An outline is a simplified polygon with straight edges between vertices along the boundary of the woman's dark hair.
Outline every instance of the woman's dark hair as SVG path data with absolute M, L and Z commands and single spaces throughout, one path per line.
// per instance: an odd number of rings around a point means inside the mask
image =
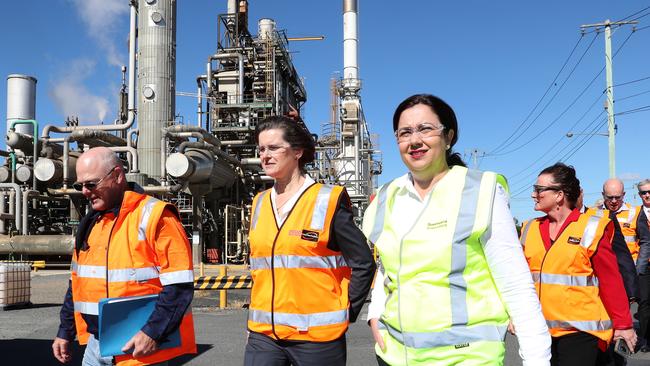
M 299 166 L 302 172 L 305 173 L 304 166 L 314 160 L 315 156 L 315 141 L 313 136 L 303 124 L 285 116 L 271 116 L 258 123 L 255 132 L 255 142 L 259 145 L 259 135 L 262 131 L 274 129 L 280 129 L 283 133 L 283 139 L 289 143 L 291 147 L 295 149 L 299 148 L 303 150 L 303 154 L 299 160 Z
M 393 131 L 397 130 L 398 125 L 401 114 L 406 110 L 417 105 L 422 104 L 430 107 L 438 117 L 444 128 L 445 137 L 449 131 L 453 129 L 454 133 L 452 140 L 448 142 L 451 148 L 446 151 L 446 159 L 448 166 L 458 165 L 461 166 L 466 166 L 458 153 L 453 153 L 452 148 L 457 141 L 459 136 L 457 118 L 452 108 L 443 100 L 435 96 L 428 94 L 417 94 L 409 97 L 400 103 L 394 112 L 393 121 Z
M 568 166 L 560 162 L 557 163 L 542 170 L 539 175 L 548 174 L 552 176 L 553 181 L 564 193 L 571 209 L 575 208 L 581 189 L 579 180 L 576 176 L 576 172 L 573 166 Z

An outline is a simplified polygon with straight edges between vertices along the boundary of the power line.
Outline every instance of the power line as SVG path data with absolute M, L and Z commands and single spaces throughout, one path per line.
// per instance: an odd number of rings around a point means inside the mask
M 618 22 L 624 21 L 632 17 L 649 9 L 650 9 L 650 6 L 648 6 L 624 18 L 617 21 Z
M 621 98 L 617 98 L 616 101 L 620 101 L 628 99 L 639 96 L 645 94 L 650 93 L 650 90 L 648 90 L 646 91 L 631 95 Z
M 602 122 L 601 125 L 597 125 L 592 129 L 588 135 L 585 135 L 586 139 L 583 140 L 582 144 L 572 151 L 568 156 L 566 155 L 559 161 L 566 161 L 569 159 L 578 151 L 592 138 L 596 135 L 596 131 L 602 126 Z M 603 123 L 605 122 L 607 121 L 603 121 Z
M 615 113 L 615 115 L 621 115 L 630 114 L 648 111 L 650 110 L 650 105 L 646 105 L 646 106 L 641 107 L 624 111 L 622 112 Z
M 542 96 L 537 102 L 536 104 L 526 117 L 509 137 L 501 143 L 488 154 L 489 155 L 496 151 L 507 143 L 519 130 L 526 122 L 531 116 L 544 99 L 551 89 L 555 85 L 558 78 L 568 63 L 583 38 L 583 35 L 581 35 L 566 59 L 563 64 L 561 68 L 555 76 L 552 82 L 551 82 Z
M 562 135 L 555 144 L 554 144 L 547 150 L 537 159 L 532 163 L 522 170 L 513 175 L 510 176 L 511 179 L 519 175 L 527 170 L 533 166 L 538 162 L 544 158 L 548 156 L 549 153 L 558 145 L 563 141 L 565 141 L 565 135 Z M 586 116 L 592 109 L 600 100 L 604 92 L 597 96 L 597 97 L 591 105 L 587 109 L 583 115 L 578 119 L 574 123 L 568 130 L 569 132 L 573 130 Z M 605 113 L 603 109 L 596 118 L 598 118 Z
M 631 84 L 642 81 L 649 79 L 650 79 L 650 76 L 646 77 L 638 79 L 631 81 L 618 84 L 614 85 L 613 86 L 613 87 L 617 87 Z

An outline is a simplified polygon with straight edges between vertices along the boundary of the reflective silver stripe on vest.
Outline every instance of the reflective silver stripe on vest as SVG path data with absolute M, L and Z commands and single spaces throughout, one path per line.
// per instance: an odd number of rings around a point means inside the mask
M 108 275 L 109 277 L 108 282 L 116 282 L 139 281 L 144 281 L 160 277 L 159 276 L 159 269 L 156 267 L 147 267 L 143 268 L 135 268 L 115 269 L 109 270 Z
M 146 267 L 144 268 L 136 268 L 114 269 L 108 271 L 108 282 L 144 281 L 160 277 L 159 276 L 159 267 Z M 75 263 L 74 266 L 76 270 L 76 276 L 79 278 L 83 278 L 106 279 L 106 266 L 80 265 Z
M 549 328 L 569 329 L 567 330 L 575 329 L 583 331 L 603 331 L 607 330 L 612 329 L 612 323 L 610 320 L 594 321 L 572 321 L 550 320 L 546 320 L 547 324 Z
M 140 222 L 138 234 L 138 240 L 141 241 L 146 240 L 146 232 L 149 221 L 150 216 L 153 210 L 154 206 L 159 200 L 151 196 L 147 201 L 142 209 L 141 217 Z
M 273 316 L 273 324 L 280 325 L 290 326 L 303 331 L 308 330 L 310 327 L 332 325 L 348 322 L 348 309 L 329 312 L 305 314 L 279 313 L 275 311 L 274 313 L 253 309 L 249 309 L 249 320 L 259 323 L 270 324 L 272 323 L 272 314 Z
M 82 278 L 90 278 L 105 279 L 106 273 L 106 267 L 104 266 L 84 265 L 80 265 L 73 261 L 73 271 L 76 272 L 77 277 Z
M 342 255 L 330 256 L 308 256 L 286 255 L 277 255 L 273 257 L 273 268 L 329 268 L 333 269 L 337 268 L 348 267 Z M 271 269 L 271 257 L 252 257 L 250 260 L 250 266 L 251 270 L 256 270 Z
M 265 197 L 268 192 L 268 190 L 266 190 L 261 193 L 257 201 L 255 206 L 251 223 L 251 229 L 255 229 L 260 213 L 261 207 L 263 203 L 263 201 Z
M 520 240 L 521 245 L 524 246 L 525 244 L 528 233 L 529 230 L 532 224 L 535 219 L 531 219 L 533 220 L 528 221 L 524 227 L 522 229 L 522 234 Z
M 98 315 L 98 303 L 94 302 L 85 302 L 75 301 L 74 304 L 74 311 L 79 312 L 85 314 L 94 315 Z
M 390 335 L 401 343 L 408 347 L 415 348 L 430 348 L 450 346 L 482 341 L 495 342 L 504 342 L 507 326 L 487 325 L 468 326 L 466 325 L 452 325 L 452 328 L 439 332 L 401 332 L 387 324 L 380 319 L 378 324 L 380 329 L 386 329 Z
M 531 271 L 531 275 L 534 283 L 539 283 L 540 281 L 540 272 L 538 271 Z
M 585 287 L 588 286 L 598 286 L 599 284 L 597 277 L 593 276 L 573 276 L 569 275 L 555 274 L 543 273 L 541 276 L 541 283 L 554 285 L 577 286 Z M 540 282 L 539 273 L 536 274 L 538 278 L 536 282 Z M 535 277 L 533 274 L 533 278 Z
M 309 227 L 313 229 L 320 230 L 324 228 L 325 223 L 327 211 L 329 205 L 329 201 L 330 195 L 332 191 L 332 186 L 326 185 L 322 185 L 317 196 L 315 205 L 313 210 L 312 217 L 311 227 Z
M 590 216 L 587 223 L 582 236 L 580 244 L 582 247 L 587 248 L 591 245 L 595 237 L 600 217 L 596 216 Z
M 373 227 L 368 239 L 372 244 L 376 243 L 379 237 L 383 230 L 386 211 L 386 206 L 387 190 L 392 181 L 382 186 L 375 198 L 378 202 Z
M 467 292 L 467 285 L 463 275 L 466 264 L 467 241 L 472 233 L 479 198 L 479 194 L 482 172 L 470 170 L 468 170 L 466 175 L 465 182 L 461 195 L 461 201 L 452 242 L 451 257 L 451 267 L 449 275 L 449 284 L 451 299 L 452 332 L 456 326 L 464 327 L 468 321 L 468 315 L 466 298 Z
M 630 207 L 626 221 L 628 224 L 632 224 L 634 220 L 636 213 L 636 207 Z
M 174 284 L 183 283 L 192 283 L 194 280 L 194 275 L 193 270 L 179 270 L 181 271 L 176 271 L 164 273 L 160 273 L 160 281 L 163 286 Z
M 626 242 L 636 242 L 637 240 L 637 239 L 636 235 L 632 235 L 634 236 L 624 236 Z

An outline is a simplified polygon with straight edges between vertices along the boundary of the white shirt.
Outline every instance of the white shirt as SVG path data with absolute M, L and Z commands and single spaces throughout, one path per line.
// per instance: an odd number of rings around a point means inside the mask
M 493 205 L 491 236 L 483 246 L 489 268 L 498 290 L 514 325 L 519 344 L 519 354 L 523 361 L 523 366 L 540 365 L 549 365 L 551 354 L 551 339 L 522 248 L 517 236 L 513 218 L 509 210 L 507 195 L 501 185 L 497 185 L 497 192 Z M 419 215 L 412 214 L 423 210 L 429 197 L 421 199 L 413 185 L 409 173 L 394 181 L 402 187 L 397 191 L 395 200 L 400 203 L 394 206 L 388 220 L 398 220 L 401 224 L 394 227 L 398 236 L 403 236 L 412 225 Z M 368 310 L 367 319 L 379 318 L 384 311 L 386 296 L 383 288 L 384 276 L 377 270 L 371 301 Z
M 646 219 L 647 218 L 649 222 L 650 220 L 650 207 L 647 207 L 642 205 L 643 209 L 646 215 Z
M 316 182 L 308 175 L 305 175 L 305 180 L 303 184 L 297 192 L 293 194 L 279 210 L 276 210 L 275 215 L 276 222 L 279 228 L 281 226 L 288 216 L 288 215 L 302 193 L 310 186 Z M 271 191 L 271 197 L 272 203 L 274 210 L 277 206 L 276 201 L 277 194 L 275 185 Z

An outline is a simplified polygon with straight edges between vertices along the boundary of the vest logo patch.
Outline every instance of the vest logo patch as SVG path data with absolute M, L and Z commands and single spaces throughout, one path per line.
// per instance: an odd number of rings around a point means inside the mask
M 316 231 L 302 230 L 301 237 L 301 239 L 314 242 L 318 242 L 319 237 L 319 233 Z
M 568 238 L 568 243 L 571 244 L 580 244 L 581 240 L 581 238 L 571 237 Z
M 468 347 L 469 347 L 470 344 L 468 343 L 464 343 L 455 345 L 454 344 L 454 348 L 457 349 Z
M 434 229 L 442 227 L 446 227 L 447 223 L 447 220 L 431 223 L 427 223 L 427 229 L 432 230 L 430 229 Z
M 630 223 L 623 223 L 622 227 L 623 226 L 625 228 L 629 228 L 631 227 Z
M 288 235 L 291 236 L 300 236 L 302 235 L 302 231 L 300 230 L 289 230 Z

